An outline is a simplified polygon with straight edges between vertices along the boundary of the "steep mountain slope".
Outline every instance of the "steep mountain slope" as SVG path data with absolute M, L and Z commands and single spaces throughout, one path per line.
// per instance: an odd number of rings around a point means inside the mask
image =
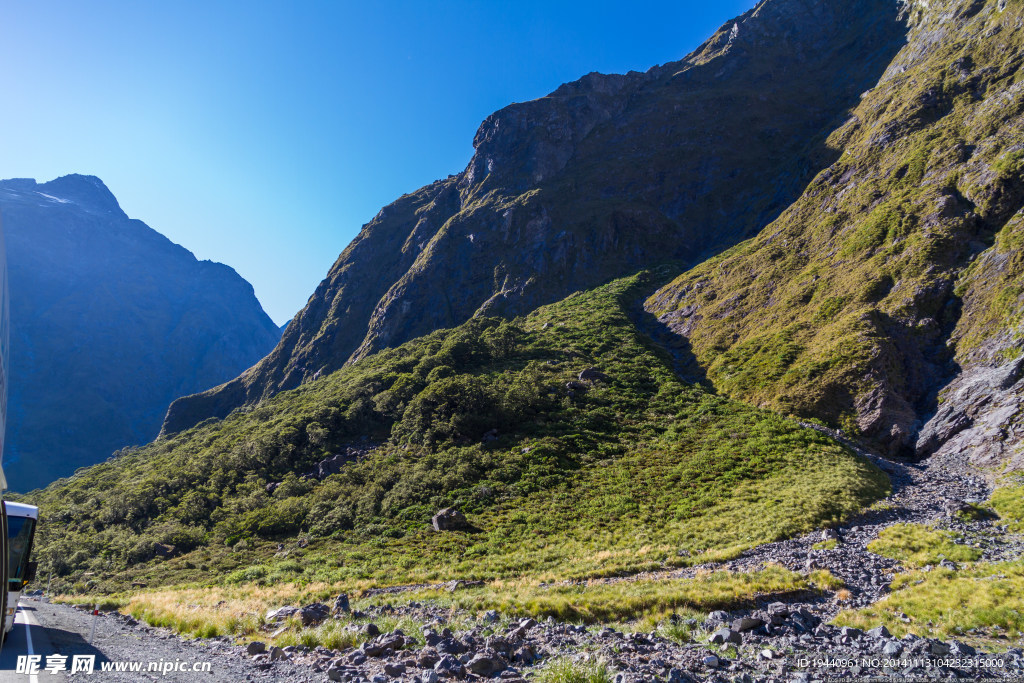
M 40 185 L 31 180 L 0 181 L 0 209 L 7 238 L 11 296 L 11 387 L 5 469 L 12 489 L 22 490 L 44 485 L 81 467 L 105 460 L 116 449 L 150 441 L 158 432 L 165 409 L 176 397 L 219 384 L 261 358 L 278 340 L 278 330 L 261 308 L 250 285 L 229 267 L 217 263 L 197 261 L 191 253 L 121 211 L 115 198 L 97 177 L 71 175 Z
M 262 399 L 363 356 L 478 315 L 515 315 L 655 262 L 673 259 L 691 262 L 755 233 L 797 196 L 811 176 L 835 157 L 822 143 L 825 135 L 840 122 L 861 91 L 873 84 L 900 45 L 904 35 L 892 0 L 865 0 L 857 3 L 768 0 L 724 27 L 688 58 L 640 73 L 609 75 L 592 73 L 540 99 L 507 107 L 486 118 L 474 138 L 475 153 L 466 170 L 407 195 L 381 210 L 346 249 L 270 356 L 225 387 L 174 402 L 164 424 L 166 434 Z
M 909 42 L 847 120 L 829 138 L 828 145 L 841 156 L 811 182 L 802 196 L 757 237 L 689 271 L 648 300 L 647 309 L 687 342 L 691 374 L 703 375 L 722 392 L 763 405 L 840 424 L 890 453 L 927 455 L 961 431 L 957 446 L 979 445 L 970 457 L 988 457 L 1007 446 L 984 445 L 1005 438 L 1017 444 L 1006 420 L 1016 412 L 1020 354 L 1019 213 L 1024 203 L 1024 83 L 1024 10 L 1020 2 L 913 2 L 903 8 L 910 21 Z M 961 390 L 971 384 L 974 410 L 989 416 L 967 414 Z M 992 387 L 1009 393 L 982 408 Z M 923 432 L 920 427 L 935 411 L 940 401 L 939 414 Z

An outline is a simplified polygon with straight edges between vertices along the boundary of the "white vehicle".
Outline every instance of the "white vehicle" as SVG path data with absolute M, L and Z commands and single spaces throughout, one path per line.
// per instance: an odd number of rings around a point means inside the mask
M 2 226 L 0 226 L 0 455 L 2 457 L 6 422 L 9 368 L 9 302 L 6 254 Z M 13 628 L 13 611 L 8 607 L 7 590 L 10 586 L 8 579 L 9 563 L 2 560 L 8 557 L 9 544 L 6 505 L 2 498 L 2 494 L 7 488 L 6 479 L 0 467 L 0 581 L 5 587 L 0 593 L 0 614 L 4 614 L 5 624 L 4 630 L 0 634 L 1 645 L 7 633 L 8 613 L 10 613 L 9 622 Z
M 15 612 L 24 587 L 35 578 L 37 563 L 30 559 L 38 516 L 38 510 L 36 506 L 8 501 L 4 501 L 7 519 L 9 554 L 9 577 L 7 591 L 7 604 L 4 625 L 4 635 L 13 630 Z

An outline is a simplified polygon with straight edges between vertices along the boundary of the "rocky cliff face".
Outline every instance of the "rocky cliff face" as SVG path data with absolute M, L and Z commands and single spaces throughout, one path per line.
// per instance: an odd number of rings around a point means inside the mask
M 236 375 L 270 351 L 280 335 L 256 299 L 251 286 L 227 265 L 197 260 L 190 252 L 122 212 L 115 198 L 98 178 L 73 175 L 38 185 L 34 180 L 0 180 L 0 210 L 6 234 L 11 296 L 11 388 L 4 468 L 11 488 L 25 491 L 107 458 L 121 447 L 149 442 L 156 436 L 168 404 L 177 397 L 214 386 Z
M 990 464 L 1007 462 L 1019 441 L 1016 425 L 1020 390 L 1020 212 L 1024 203 L 1024 86 L 1019 75 L 1024 58 L 1024 12 L 1019 2 L 945 1 L 902 5 L 909 24 L 908 42 L 846 122 L 829 137 L 827 144 L 841 155 L 812 181 L 799 199 L 757 237 L 691 270 L 652 297 L 646 307 L 688 344 L 690 372 L 705 377 L 723 392 L 778 409 L 841 424 L 890 454 L 926 455 L 938 449 L 963 449 L 969 457 Z
M 819 169 L 833 162 L 838 151 L 823 144 L 825 137 L 847 114 L 861 92 L 875 83 L 905 37 L 893 1 L 815 2 L 808 0 L 768 0 L 724 27 L 688 58 L 640 73 L 621 75 L 590 74 L 540 99 L 507 107 L 486 118 L 474 138 L 475 154 L 464 171 L 405 196 L 381 210 L 346 249 L 268 358 L 221 388 L 175 401 L 168 413 L 163 431 L 174 432 L 257 401 L 378 350 L 481 314 L 516 315 L 652 263 L 672 260 L 693 263 L 756 232 L 786 208 Z

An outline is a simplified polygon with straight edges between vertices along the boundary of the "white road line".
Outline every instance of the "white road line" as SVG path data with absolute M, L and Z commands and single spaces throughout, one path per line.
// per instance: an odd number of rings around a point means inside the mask
M 20 603 L 19 608 L 16 614 L 21 614 L 24 620 L 22 625 L 25 627 L 25 631 L 27 652 L 29 656 L 35 655 L 31 635 L 31 626 L 34 625 L 38 626 L 38 623 L 32 624 L 35 620 L 29 612 L 20 609 Z M 39 683 L 37 674 L 30 674 L 30 683 Z

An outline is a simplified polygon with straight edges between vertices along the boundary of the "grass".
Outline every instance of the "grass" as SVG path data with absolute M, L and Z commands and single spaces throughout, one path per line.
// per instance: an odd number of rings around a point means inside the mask
M 835 576 L 828 569 L 819 569 L 811 572 L 808 577 L 810 584 L 816 588 L 823 591 L 836 591 L 845 587 L 845 582 L 841 579 Z
M 647 632 L 655 631 L 680 642 L 693 642 L 707 612 L 717 609 L 733 609 L 754 604 L 757 599 L 796 593 L 831 584 L 828 572 L 817 572 L 809 578 L 773 564 L 753 573 L 714 572 L 683 580 L 649 580 L 595 581 L 577 584 L 547 585 L 526 581 L 497 581 L 481 587 L 465 588 L 453 593 L 441 588 L 353 599 L 353 608 L 429 602 L 448 611 L 447 626 L 454 628 L 477 626 L 476 617 L 491 609 L 499 610 L 504 619 L 553 617 L 568 622 L 618 624 Z M 351 586 L 288 583 L 269 587 L 251 584 L 204 587 L 180 587 L 118 595 L 107 598 L 107 608 L 115 608 L 153 626 L 166 627 L 184 635 L 209 637 L 226 635 L 245 640 L 258 640 L 279 645 L 325 646 L 334 650 L 358 646 L 366 637 L 361 627 L 372 620 L 383 632 L 399 629 L 415 638 L 425 625 L 413 617 L 378 616 L 355 619 L 349 615 L 307 628 L 294 619 L 283 622 L 284 631 L 277 633 L 279 626 L 265 623 L 265 613 L 278 607 L 330 601 Z M 60 596 L 59 602 L 93 604 L 95 596 Z
M 600 661 L 578 662 L 568 658 L 558 658 L 543 666 L 530 680 L 540 683 L 611 683 L 613 673 L 607 664 Z
M 777 415 L 708 392 L 677 379 L 668 356 L 637 331 L 630 317 L 635 301 L 653 285 L 648 273 L 573 296 L 512 323 L 482 318 L 375 355 L 261 405 L 114 458 L 30 496 L 45 512 L 38 539 L 42 569 L 68 590 L 85 571 L 103 577 L 89 592 L 119 592 L 138 580 L 151 586 L 208 583 L 276 585 L 296 582 L 361 587 L 464 579 L 558 581 L 613 576 L 731 558 L 749 547 L 837 524 L 889 492 L 886 475 L 827 437 Z M 373 455 L 320 482 L 295 475 L 350 442 L 361 430 L 382 443 Z M 463 508 L 476 530 L 437 534 L 428 525 L 433 512 L 450 504 Z M 609 377 L 569 397 L 565 387 L 585 367 L 597 367 Z M 175 545 L 175 558 L 151 556 L 158 543 Z M 482 439 L 491 428 L 500 430 L 497 440 Z
M 817 543 L 812 546 L 813 549 L 818 550 L 831 550 L 835 549 L 838 545 L 838 539 L 829 539 Z
M 117 609 L 153 626 L 169 628 L 184 635 L 208 637 L 227 635 L 246 640 L 260 640 L 281 646 L 302 645 L 312 648 L 320 645 L 333 649 L 356 647 L 368 637 L 360 627 L 370 619 L 354 619 L 350 615 L 326 621 L 316 627 L 304 627 L 294 618 L 282 623 L 286 630 L 273 638 L 279 627 L 265 622 L 266 611 L 287 605 L 299 606 L 315 602 L 329 602 L 342 589 L 321 584 L 261 586 L 245 585 L 196 588 L 178 588 L 99 598 L 91 596 L 58 596 L 57 601 L 67 604 L 93 604 L 99 599 L 102 609 Z M 383 632 L 401 629 L 411 637 L 416 638 L 424 625 L 410 618 L 379 616 L 372 620 Z
M 523 582 L 497 582 L 483 587 L 461 590 L 453 594 L 440 590 L 427 590 L 404 594 L 394 602 L 427 601 L 475 613 L 493 609 L 510 616 L 542 618 L 553 617 L 559 620 L 580 623 L 617 623 L 647 619 L 649 624 L 677 618 L 680 611 L 689 612 L 729 609 L 751 604 L 756 597 L 787 594 L 811 589 L 812 584 L 803 576 L 774 564 L 759 571 L 748 573 L 714 572 L 688 580 L 599 581 L 575 584 L 547 585 Z
M 125 608 L 129 601 L 128 597 L 116 595 L 73 595 L 61 594 L 54 596 L 54 602 L 77 606 L 83 606 L 91 608 L 97 608 L 103 611 L 119 611 Z
M 996 489 L 988 502 L 1009 530 L 1016 532 L 1024 532 L 1024 486 L 1018 485 L 1008 485 Z
M 1004 563 L 978 563 L 956 571 L 940 568 L 927 572 L 916 571 L 898 575 L 892 583 L 892 593 L 876 603 L 866 608 L 841 612 L 836 619 L 837 624 L 866 628 L 883 624 L 898 638 L 910 632 L 923 637 L 969 637 L 979 639 L 1007 639 L 1019 643 L 1024 629 L 1024 561 Z M 899 617 L 901 613 L 909 616 L 910 624 Z
M 916 524 L 897 524 L 881 530 L 878 538 L 868 544 L 867 549 L 871 552 L 897 560 L 908 567 L 921 567 L 927 565 L 935 565 L 944 559 L 959 563 L 973 561 L 981 558 L 981 550 L 956 543 L 951 533 Z

